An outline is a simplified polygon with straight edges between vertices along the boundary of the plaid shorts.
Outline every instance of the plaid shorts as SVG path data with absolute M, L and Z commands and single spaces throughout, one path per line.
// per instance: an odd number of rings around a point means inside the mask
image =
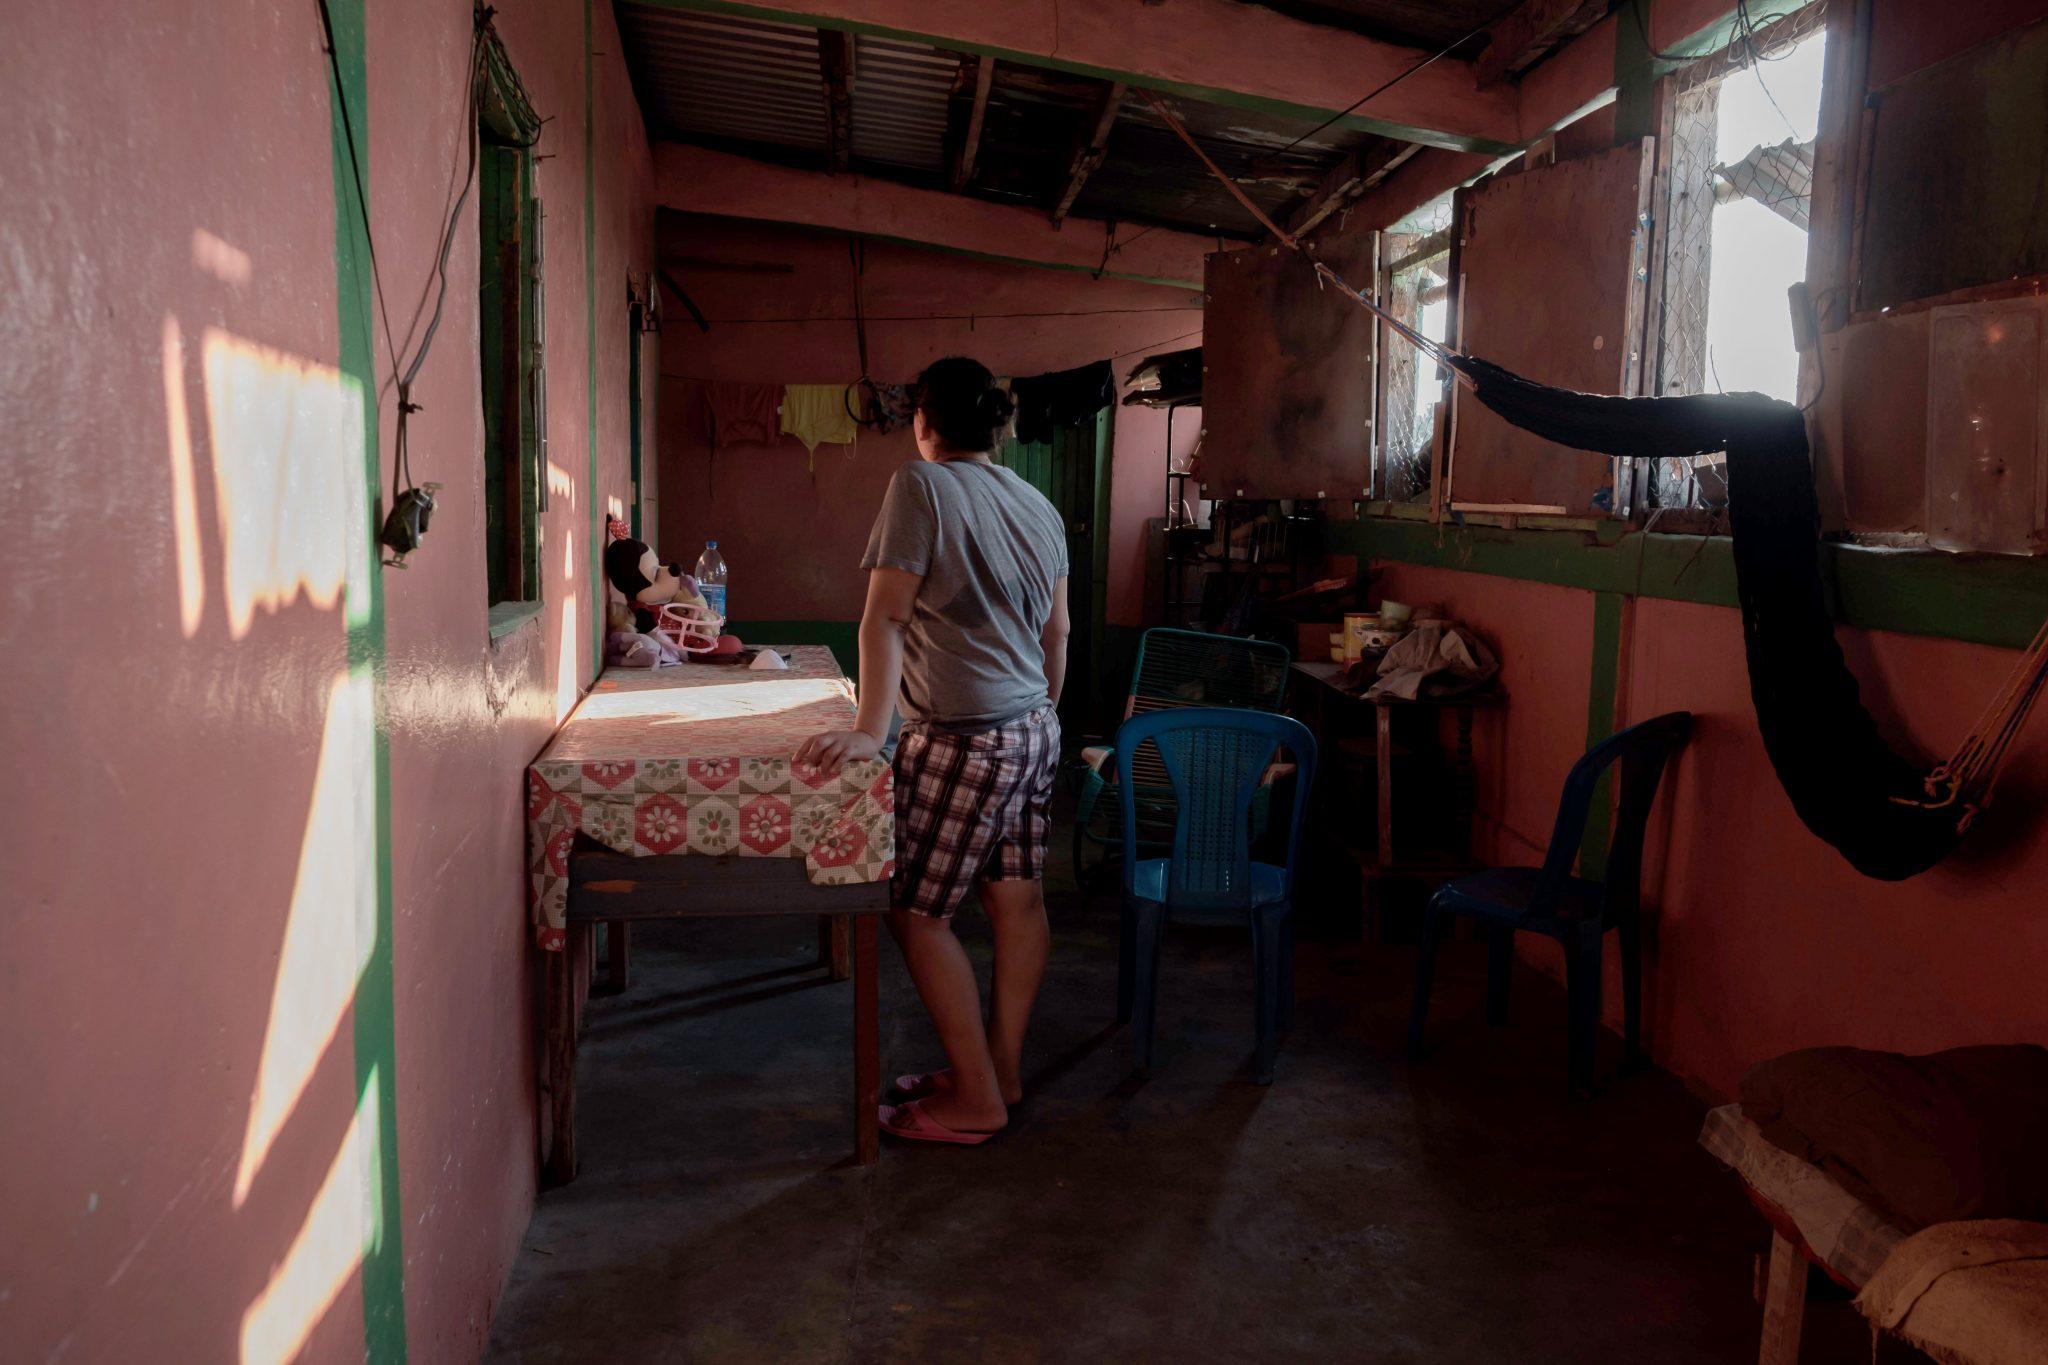
M 1060 729 L 1055 710 L 1049 704 L 1012 722 L 979 734 L 952 734 L 912 722 L 904 724 L 894 762 L 896 813 L 896 866 L 892 884 L 893 906 L 935 918 L 950 918 L 967 892 L 982 880 L 1032 880 L 1042 877 L 1050 829 L 1050 806 L 1060 748 Z

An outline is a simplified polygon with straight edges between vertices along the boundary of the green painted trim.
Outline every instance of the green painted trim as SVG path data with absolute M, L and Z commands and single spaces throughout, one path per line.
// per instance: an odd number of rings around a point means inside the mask
M 750 645 L 784 646 L 791 645 L 823 645 L 830 648 L 841 668 L 849 678 L 858 679 L 858 622 L 814 620 L 770 620 L 729 624 L 728 629 Z
M 383 520 L 380 439 L 372 316 L 371 253 L 348 143 L 352 132 L 365 186 L 370 182 L 365 0 L 333 0 L 330 9 L 339 81 L 330 102 L 330 143 L 335 225 L 336 298 L 339 370 L 357 385 L 363 405 L 364 540 L 344 603 L 350 676 L 369 679 L 374 720 L 372 747 L 376 903 L 371 944 L 352 1000 L 352 1047 L 358 1108 L 374 1103 L 376 1120 L 369 1186 L 364 1192 L 374 1232 L 360 1264 L 365 1359 L 379 1364 L 405 1361 L 408 1353 L 397 1132 L 390 757 L 384 593 L 375 546 L 367 534 Z M 343 125 L 344 102 L 352 115 L 351 125 Z
M 1619 700 L 1619 683 L 1625 597 L 1618 592 L 1595 593 L 1585 748 L 1589 750 L 1614 732 Z M 1597 783 L 1580 848 L 1579 875 L 1598 880 L 1604 878 L 1611 834 L 1612 802 L 1610 775 L 1604 772 Z
M 643 454 L 642 341 L 637 308 L 629 309 L 629 445 L 631 498 L 629 519 L 632 537 L 642 540 L 642 493 L 641 489 Z
M 1162 79 L 1157 75 L 1069 61 L 1054 56 L 989 45 L 968 43 L 946 36 L 780 7 L 743 3 L 739 0 L 644 0 L 655 7 L 774 22 L 919 43 L 950 51 L 993 57 L 1003 61 L 1097 79 L 1283 118 L 1318 123 L 1340 110 L 1250 94 L 1219 87 Z M 1342 114 L 1335 123 L 1339 127 L 1450 150 L 1500 155 L 1518 151 L 1520 147 L 1492 139 L 1428 129 L 1358 114 Z
M 490 606 L 488 617 L 488 632 L 491 639 L 495 641 L 515 631 L 527 622 L 539 618 L 543 604 L 537 601 L 505 601 Z
M 1620 527 L 1596 533 L 1447 526 L 1373 518 L 1329 524 L 1326 543 L 1333 552 L 1578 588 L 1732 608 L 1738 606 L 1731 545 L 1728 539 L 1639 533 Z M 1847 626 L 2024 649 L 2048 612 L 2048 559 L 1878 549 L 1829 543 L 1822 546 L 1822 573 L 1837 619 Z
M 1107 624 L 1107 594 L 1109 574 L 1109 536 L 1112 518 L 1112 475 L 1117 404 L 1111 403 L 1098 415 L 1095 448 L 1091 528 L 1091 570 L 1092 586 L 1089 623 L 1090 660 L 1094 676 L 1084 681 L 1089 690 L 1089 728 L 1098 727 L 1109 712 L 1108 673 L 1104 666 L 1103 648 Z
M 583 218 L 586 309 L 587 396 L 588 490 L 589 587 L 592 606 L 589 636 L 592 681 L 602 672 L 606 626 L 601 552 L 606 540 L 602 499 L 598 475 L 597 392 L 596 266 L 594 125 L 595 109 L 594 46 L 594 0 L 584 0 L 583 15 L 585 105 L 584 120 L 585 201 Z
M 1617 11 L 1614 75 L 1617 92 L 1617 139 L 1624 141 L 1654 135 L 1656 120 L 1654 85 L 1659 78 L 1725 48 L 1735 37 L 1738 19 L 1733 6 L 1722 16 L 1683 39 L 1662 49 L 1673 61 L 1651 52 L 1639 18 L 1638 0 L 1624 0 Z M 1748 8 L 1752 22 L 1762 26 L 1806 7 L 1812 0 L 1750 0 Z

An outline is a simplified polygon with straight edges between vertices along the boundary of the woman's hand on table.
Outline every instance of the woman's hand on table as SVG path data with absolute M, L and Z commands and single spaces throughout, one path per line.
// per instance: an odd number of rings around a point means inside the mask
M 823 732 L 805 741 L 793 757 L 795 762 L 817 768 L 827 775 L 834 775 L 847 763 L 875 759 L 881 751 L 882 741 L 875 736 L 856 729 Z

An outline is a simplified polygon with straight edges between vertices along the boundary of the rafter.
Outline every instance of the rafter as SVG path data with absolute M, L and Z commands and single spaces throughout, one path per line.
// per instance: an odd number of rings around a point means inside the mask
M 1193 290 L 1201 289 L 1205 256 L 1217 247 L 1213 237 L 1157 228 L 1136 235 L 1104 261 L 1102 243 L 1094 233 L 1064 233 L 1048 221 L 1043 209 L 1001 203 L 849 173 L 833 176 L 682 144 L 662 142 L 653 149 L 658 204 L 678 211 L 828 229 L 963 253 L 986 259 L 1093 273 Z
M 827 108 L 829 160 L 833 172 L 845 171 L 850 163 L 852 139 L 852 90 L 855 72 L 855 35 L 850 32 L 822 30 L 818 34 L 818 53 L 824 95 Z
M 1429 53 L 1234 0 L 1175 0 L 1171 3 L 1062 4 L 1057 0 L 712 0 L 644 0 L 663 7 L 744 17 L 909 40 L 944 49 L 998 57 L 1008 65 L 1034 66 L 1296 120 L 1319 122 L 1422 62 Z M 1348 128 L 1455 149 L 1503 152 L 1516 146 L 1519 119 L 1512 90 L 1480 90 L 1469 62 L 1447 58 L 1417 69 L 1341 121 Z
M 1311 198 L 1297 209 L 1287 225 L 1289 232 L 1297 237 L 1309 235 L 1328 218 L 1345 208 L 1378 185 L 1394 171 L 1422 150 L 1418 145 L 1381 140 L 1348 154 L 1329 172 Z
M 954 150 L 949 178 L 950 188 L 956 193 L 963 191 L 974 175 L 987 108 L 995 74 L 996 58 L 986 55 L 962 57 L 958 80 L 964 86 L 971 66 L 973 91 L 965 110 L 964 120 L 953 143 Z
M 1071 159 L 1068 178 L 1052 209 L 1052 221 L 1056 227 L 1062 222 L 1079 196 L 1087 181 L 1103 160 L 1108 139 L 1126 93 L 1126 87 L 1120 82 L 1112 82 L 1101 90 L 1097 99 L 1094 118 L 1084 134 L 1085 140 L 1079 140 Z
M 1534 64 L 1561 43 L 1582 34 L 1606 15 L 1610 0 L 1528 0 L 1488 28 L 1488 44 L 1473 64 L 1479 87 L 1486 88 L 1500 84 Z

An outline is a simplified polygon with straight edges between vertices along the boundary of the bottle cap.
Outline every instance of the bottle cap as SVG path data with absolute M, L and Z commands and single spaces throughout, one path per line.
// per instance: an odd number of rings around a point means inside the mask
M 718 543 L 715 539 L 707 541 L 707 548 L 716 548 Z

